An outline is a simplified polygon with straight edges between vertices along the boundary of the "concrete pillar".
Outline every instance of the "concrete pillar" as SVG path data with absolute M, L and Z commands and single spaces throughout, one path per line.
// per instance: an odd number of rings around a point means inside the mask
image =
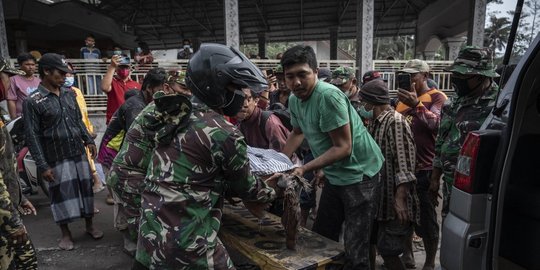
M 331 27 L 330 30 L 330 60 L 337 60 L 338 42 L 338 37 L 339 27 Z
M 469 20 L 469 25 L 468 32 L 467 45 L 471 45 L 476 46 L 483 47 L 484 41 L 484 34 L 485 24 L 486 10 L 487 0 L 474 0 L 470 2 L 471 6 L 472 13 L 471 20 Z
M 0 56 L 4 58 L 5 59 L 10 59 L 9 54 L 7 40 L 7 35 L 5 25 L 5 21 L 3 5 L 3 1 L 0 1 Z
M 261 59 L 262 59 L 266 57 L 266 41 L 267 37 L 266 33 L 259 33 L 258 36 L 258 54 Z
M 225 25 L 226 45 L 234 48 L 239 49 L 239 23 L 238 0 L 225 0 L 224 3 L 225 21 Z
M 374 21 L 374 0 L 357 0 L 357 23 L 356 27 L 357 45 L 356 62 L 358 70 L 357 78 L 366 72 L 373 69 L 373 43 Z
M 15 40 L 16 50 L 17 54 L 28 52 L 28 45 L 26 31 L 22 30 L 18 30 L 16 31 L 15 32 Z
M 434 60 L 436 52 L 434 51 L 425 51 L 423 53 L 424 55 L 424 59 L 427 60 Z
M 452 60 L 452 61 L 456 59 L 458 55 L 462 45 L 464 41 L 463 38 L 457 38 L 453 37 L 455 38 L 446 38 L 443 42 L 446 46 L 447 52 L 446 59 L 448 60 Z

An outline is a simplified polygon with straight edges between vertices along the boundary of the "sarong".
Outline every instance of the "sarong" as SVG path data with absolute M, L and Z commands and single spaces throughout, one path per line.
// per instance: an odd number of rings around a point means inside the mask
M 92 186 L 92 180 L 89 163 L 86 155 L 82 155 L 56 162 L 52 169 L 56 181 L 49 183 L 49 188 L 51 203 L 51 208 L 55 222 L 59 224 L 64 224 L 72 222 L 81 217 L 85 218 L 94 216 L 94 202 Z

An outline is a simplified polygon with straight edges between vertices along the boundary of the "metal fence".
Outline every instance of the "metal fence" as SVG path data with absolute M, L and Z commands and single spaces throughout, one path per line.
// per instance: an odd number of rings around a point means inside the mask
M 76 87 L 77 86 L 87 95 L 105 95 L 100 89 L 101 81 L 107 70 L 109 64 L 109 60 L 92 60 L 75 59 L 70 60 L 77 72 L 75 76 Z M 148 70 L 157 67 L 161 67 L 167 69 L 185 69 L 187 66 L 188 60 L 157 60 L 150 64 L 140 65 L 132 62 L 132 71 L 131 75 L 132 79 L 137 81 L 142 82 L 144 76 Z M 347 66 L 355 68 L 355 61 L 351 60 L 323 60 L 318 62 L 320 67 L 326 67 L 332 70 L 340 66 Z M 279 60 L 265 60 L 253 59 L 252 61 L 262 70 L 266 70 L 275 68 L 279 64 Z
M 395 92 L 397 88 L 397 84 L 395 78 L 396 72 L 402 69 L 408 61 L 406 60 L 394 60 L 390 61 L 386 60 L 374 60 L 374 70 L 380 71 L 384 79 L 387 80 L 389 88 L 391 92 Z M 438 85 L 440 90 L 447 92 L 452 90 L 452 86 L 450 81 L 450 77 L 451 73 L 444 71 L 444 68 L 452 64 L 452 61 L 426 61 L 430 67 L 431 71 L 431 77 Z
M 89 107 L 96 101 L 96 106 L 101 108 L 105 95 L 100 88 L 103 77 L 111 60 L 98 60 L 70 59 L 69 62 L 72 63 L 77 72 L 75 75 L 75 85 L 80 88 L 90 101 Z M 132 71 L 131 75 L 132 79 L 141 82 L 148 70 L 157 67 L 161 67 L 167 69 L 185 69 L 189 60 L 164 60 L 158 59 L 150 64 L 140 65 L 134 62 L 132 64 Z M 384 79 L 387 80 L 391 95 L 394 96 L 396 91 L 396 85 L 395 74 L 406 64 L 407 60 L 394 60 L 390 61 L 384 60 L 373 60 L 373 69 L 381 72 Z M 453 62 L 449 61 L 427 61 L 431 68 L 431 75 L 433 80 L 438 84 L 440 89 L 446 92 L 451 91 L 450 73 L 443 71 L 444 67 L 448 66 Z M 354 60 L 319 60 L 319 66 L 328 68 L 332 70 L 340 66 L 347 66 L 356 68 L 356 64 Z M 266 70 L 274 68 L 279 64 L 279 60 L 273 60 L 253 59 L 252 61 L 262 70 Z M 16 60 L 12 59 L 12 63 L 16 64 Z

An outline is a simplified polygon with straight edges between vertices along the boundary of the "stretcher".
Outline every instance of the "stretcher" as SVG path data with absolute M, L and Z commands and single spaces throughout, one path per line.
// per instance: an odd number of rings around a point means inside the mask
M 300 228 L 298 235 L 296 250 L 290 250 L 286 248 L 285 241 L 285 233 L 279 217 L 268 213 L 266 218 L 262 222 L 254 216 L 244 207 L 241 204 L 234 206 L 230 204 L 225 204 L 223 210 L 222 226 L 220 232 L 220 239 L 228 246 L 233 248 L 255 263 L 263 270 L 278 270 L 285 269 L 289 270 L 325 269 L 330 265 L 337 265 L 342 264 L 342 260 L 344 253 L 343 245 L 319 235 L 305 228 Z

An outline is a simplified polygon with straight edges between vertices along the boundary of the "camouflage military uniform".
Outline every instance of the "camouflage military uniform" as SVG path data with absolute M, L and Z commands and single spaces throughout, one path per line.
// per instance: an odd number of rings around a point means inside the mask
M 174 124 L 167 130 L 162 129 L 155 134 L 156 147 L 153 152 L 145 181 L 146 185 L 142 194 L 141 216 L 136 258 L 137 263 L 152 269 L 235 269 L 226 250 L 217 235 L 221 225 L 223 196 L 233 196 L 260 202 L 270 202 L 275 196 L 275 192 L 261 181 L 254 178 L 250 173 L 245 140 L 237 129 L 220 115 L 202 104 L 194 105 L 194 113 L 190 116 L 187 128 L 174 128 Z
M 127 219 L 127 226 L 132 240 L 136 243 L 140 217 L 141 195 L 144 188 L 144 180 L 146 176 L 149 163 L 156 136 L 160 136 L 159 132 L 163 132 L 171 125 L 179 125 L 182 121 L 186 122 L 191 111 L 191 104 L 186 97 L 179 95 L 173 95 L 167 96 L 163 92 L 159 92 L 154 95 L 155 103 L 149 104 L 135 119 L 125 136 L 122 147 L 114 160 L 107 180 L 107 184 L 112 190 L 119 205 L 120 214 Z M 171 112 L 177 113 L 174 118 L 170 117 Z M 124 229 L 116 224 L 118 229 Z M 161 102 L 167 100 L 170 102 Z
M 462 96 L 456 95 L 446 101 L 441 112 L 441 119 L 438 133 L 435 144 L 435 157 L 433 161 L 433 167 L 442 169 L 443 175 L 443 192 L 444 196 L 443 207 L 443 217 L 448 211 L 451 188 L 454 182 L 454 174 L 458 156 L 462 145 L 468 133 L 479 129 L 491 111 L 495 104 L 499 87 L 492 81 L 491 87 L 484 92 L 481 96 L 469 95 Z M 452 66 L 448 70 L 455 74 L 470 75 L 481 75 L 487 77 L 496 77 L 499 75 L 493 70 L 492 59 L 488 50 L 474 47 L 467 47 L 462 50 Z
M 26 200 L 22 196 L 15 167 L 15 158 L 13 146 L 3 119 L 0 118 L 0 269 L 7 269 L 11 264 L 12 269 L 37 269 L 37 260 L 34 248 L 29 238 L 25 243 L 15 243 L 10 239 L 10 235 L 14 232 L 20 229 L 23 225 L 22 220 L 17 209 L 21 199 Z M 0 115 L 4 115 L 4 111 L 0 108 Z
M 111 189 L 116 203 L 118 207 L 118 212 L 115 218 L 115 227 L 119 230 L 125 230 L 127 224 L 132 240 L 136 242 L 136 234 L 137 234 L 140 204 L 140 195 L 143 188 L 151 150 L 153 147 L 150 142 L 145 136 L 144 130 L 142 130 L 142 123 L 147 118 L 143 117 L 154 111 L 156 105 L 152 103 L 145 107 L 135 120 L 125 137 L 120 151 L 114 159 L 108 176 L 106 182 Z

